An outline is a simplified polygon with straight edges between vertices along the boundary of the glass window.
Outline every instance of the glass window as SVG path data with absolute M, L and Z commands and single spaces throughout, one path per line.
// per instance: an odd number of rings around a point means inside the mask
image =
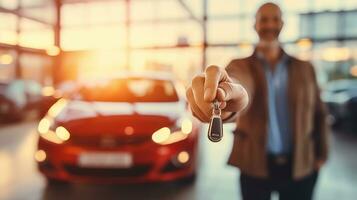
M 109 49 L 125 47 L 126 32 L 122 26 L 88 26 L 90 27 L 74 28 L 68 28 L 62 29 L 61 34 L 62 34 L 61 45 L 62 49 L 68 51 L 90 49 L 101 49 L 105 48 Z
M 210 16 L 225 15 L 236 15 L 238 14 L 238 10 L 240 10 L 240 2 L 235 0 L 227 0 L 223 2 L 219 0 L 209 0 L 208 3 L 208 12 Z
M 357 16 L 357 11 L 350 11 L 346 13 L 344 17 L 345 17 L 345 26 L 344 24 L 345 31 L 344 29 L 345 34 L 343 34 L 347 37 L 352 37 L 357 35 L 357 26 L 356 22 Z
M 357 1 L 355 0 L 343 0 L 345 1 L 341 1 L 341 9 L 348 10 L 353 10 L 357 8 Z
M 208 32 L 208 42 L 213 44 L 216 43 L 238 43 L 240 32 L 239 24 L 238 24 L 237 20 L 209 20 L 207 24 Z
M 132 46 L 138 47 L 147 46 L 166 46 L 171 45 L 169 46 L 182 45 L 192 45 L 201 43 L 202 35 L 201 26 L 197 23 L 193 21 L 182 21 L 184 22 L 171 23 L 167 23 L 151 24 L 143 25 L 139 24 L 137 25 L 133 25 L 131 31 L 131 42 Z
M 336 0 L 327 0 L 329 1 L 323 0 L 313 0 L 315 1 L 311 1 L 312 6 L 314 11 L 318 11 L 335 10 L 340 10 L 342 5 L 344 4 L 344 1 Z
M 34 54 L 22 53 L 19 58 L 20 59 L 21 73 L 22 77 L 20 78 L 31 80 L 35 80 L 38 82 L 44 82 L 44 77 L 47 76 L 51 76 L 49 68 L 52 63 L 52 62 L 51 58 Z
M 217 65 L 221 67 L 226 67 L 232 59 L 241 58 L 246 57 L 251 55 L 253 51 L 253 46 L 248 44 L 244 46 L 231 47 L 227 48 L 228 47 L 211 47 L 207 49 L 207 58 L 208 56 L 207 62 L 207 66 L 210 65 Z
M 153 20 L 163 18 L 161 19 L 174 18 L 187 18 L 188 16 L 184 9 L 185 8 L 182 8 L 178 1 L 174 0 L 158 0 L 154 1 L 132 1 L 130 6 L 131 10 L 131 18 L 133 21 L 142 20 Z
M 257 42 L 257 36 L 254 29 L 254 17 L 249 15 L 244 17 L 235 19 L 228 20 L 209 20 L 207 25 L 208 29 L 208 42 L 211 44 L 229 43 L 248 42 Z
M 100 78 L 110 77 L 118 74 L 120 71 L 125 69 L 125 65 L 127 60 L 125 52 L 120 50 L 96 50 L 94 51 L 90 51 L 75 53 L 68 53 L 62 61 L 63 65 L 63 73 L 66 77 L 68 79 L 78 78 L 78 80 L 94 80 Z
M 304 38 L 308 37 L 312 37 L 313 25 L 313 15 L 305 14 L 301 14 L 300 17 L 300 37 Z
M 314 23 L 315 27 L 314 33 L 314 37 L 319 38 L 332 38 L 337 37 L 338 31 L 338 17 L 337 13 L 325 12 L 327 13 L 322 13 L 315 15 Z
M 45 2 L 40 2 L 37 4 L 31 4 L 30 1 L 27 5 L 25 1 L 25 3 L 22 3 L 21 12 L 24 16 L 30 17 L 42 21 L 47 24 L 49 24 L 51 25 L 55 23 L 56 17 L 56 10 L 53 1 L 43 1 Z
M 116 2 L 115 1 L 111 2 L 97 2 L 87 3 L 65 4 L 62 6 L 61 25 L 64 28 L 80 26 L 80 27 L 88 25 L 107 25 L 111 24 L 113 25 L 116 23 L 123 22 L 125 19 L 125 6 L 124 1 L 120 1 Z
M 201 0 L 183 0 L 185 3 L 190 9 L 194 14 L 197 17 L 201 19 L 202 19 L 203 15 L 203 1 Z
M 170 18 L 187 18 L 188 16 L 188 15 L 184 9 L 177 0 L 163 0 L 159 1 L 152 1 L 154 5 L 155 4 L 156 4 L 154 8 L 154 14 L 155 18 L 161 18 L 165 19 Z
M 62 14 L 61 17 L 61 25 L 65 30 L 68 26 L 75 25 L 80 25 L 82 26 L 86 24 L 89 24 L 88 19 L 87 8 L 87 4 L 64 4 L 61 9 Z
M 131 58 L 131 69 L 136 71 L 145 70 L 151 70 L 172 72 L 178 80 L 187 81 L 192 77 L 201 71 L 202 65 L 202 48 L 175 48 L 173 49 L 151 50 L 136 50 L 132 51 Z
M 42 49 L 46 49 L 54 45 L 54 33 L 52 28 L 41 23 L 31 20 L 23 18 L 20 21 L 20 25 L 19 44 L 21 46 Z
M 31 7 L 29 6 L 33 7 L 42 6 L 49 4 L 52 4 L 53 1 L 43 0 L 18 0 L 21 2 L 21 6 L 26 7 Z
M 282 30 L 281 35 L 280 37 L 283 42 L 286 41 L 293 41 L 299 38 L 299 17 L 296 15 L 287 15 L 289 16 L 285 16 L 283 20 L 284 20 L 284 26 Z
M 95 85 L 90 87 L 88 86 L 81 88 L 79 92 L 79 95 L 75 95 L 74 99 L 78 99 L 88 101 L 120 102 L 173 102 L 178 101 L 178 97 L 173 84 L 171 81 L 158 80 L 142 78 L 127 78 L 125 79 L 116 79 L 101 83 Z
M 281 3 L 280 3 L 282 11 L 283 11 L 284 15 L 289 14 L 296 14 L 302 12 L 307 12 L 311 11 L 312 7 L 311 9 L 312 3 L 314 1 L 308 0 L 299 0 L 298 2 L 295 0 L 281 0 Z
M 17 42 L 17 35 L 16 30 L 17 18 L 15 15 L 11 14 L 4 13 L 0 13 L 0 17 L 1 21 L 0 26 L 0 43 L 3 43 L 15 45 Z

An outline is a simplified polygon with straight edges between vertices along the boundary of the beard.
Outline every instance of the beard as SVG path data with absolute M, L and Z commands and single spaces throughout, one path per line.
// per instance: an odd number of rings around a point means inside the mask
M 278 48 L 280 47 L 280 43 L 278 39 L 279 38 L 280 30 L 278 29 L 263 29 L 258 32 L 259 38 L 259 40 L 258 47 L 263 50 L 264 49 L 268 50 L 274 48 L 272 49 Z
M 278 40 L 280 33 L 280 29 L 263 29 L 259 31 L 258 34 L 259 37 L 261 42 L 266 43 L 276 43 Z

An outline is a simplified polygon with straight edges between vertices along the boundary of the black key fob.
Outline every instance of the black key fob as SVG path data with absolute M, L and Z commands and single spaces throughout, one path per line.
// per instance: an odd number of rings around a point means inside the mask
M 223 135 L 223 123 L 221 117 L 218 115 L 213 115 L 210 122 L 208 132 L 208 139 L 213 142 L 218 142 L 222 139 Z

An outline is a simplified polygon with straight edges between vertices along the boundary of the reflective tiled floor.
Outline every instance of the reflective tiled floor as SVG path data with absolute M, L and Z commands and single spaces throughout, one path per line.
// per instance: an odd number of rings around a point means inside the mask
M 200 164 L 198 172 L 198 178 L 194 184 L 185 186 L 172 183 L 168 184 L 113 185 L 74 184 L 67 186 L 47 186 L 45 179 L 36 171 L 36 167 L 33 158 L 33 154 L 36 144 L 37 136 L 34 131 L 36 127 L 36 123 L 32 122 L 25 122 L 20 124 L 4 125 L 0 126 L 0 200 L 26 200 L 83 199 L 89 200 L 96 199 L 103 199 L 107 200 L 114 199 L 165 199 L 169 200 L 182 199 L 189 200 L 194 199 L 203 200 L 240 199 L 240 194 L 238 182 L 238 176 L 239 172 L 234 168 L 226 165 L 226 160 L 232 144 L 232 136 L 230 132 L 234 126 L 228 125 L 225 127 L 226 133 L 223 141 L 217 144 L 210 143 L 206 138 L 205 133 L 206 129 L 203 130 L 200 146 Z M 318 184 L 314 199 L 325 200 L 350 200 L 357 198 L 357 133 L 355 137 L 345 134 L 339 133 L 332 136 L 332 148 L 331 157 L 327 166 L 323 168 Z

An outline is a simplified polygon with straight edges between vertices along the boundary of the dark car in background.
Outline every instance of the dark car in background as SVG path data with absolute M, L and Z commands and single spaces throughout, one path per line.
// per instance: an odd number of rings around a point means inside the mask
M 351 80 L 345 79 L 343 80 L 338 80 L 327 83 L 323 89 L 321 96 L 323 101 L 325 102 L 328 108 L 333 126 L 338 127 L 343 127 L 347 126 L 349 128 L 356 128 L 357 122 L 357 80 Z
M 10 82 L 4 82 L 0 83 L 0 117 L 1 121 L 10 121 L 19 120 L 23 118 L 30 111 L 36 111 L 40 105 L 43 99 L 42 94 L 42 88 L 40 84 L 34 81 L 30 80 L 14 80 Z
M 78 91 L 69 98 L 63 98 L 56 102 L 49 110 L 47 114 L 40 122 L 38 128 L 39 136 L 38 149 L 34 156 L 38 163 L 39 169 L 48 179 L 51 183 L 60 181 L 69 182 L 103 182 L 110 183 L 117 182 L 121 183 L 184 180 L 194 180 L 196 168 L 196 157 L 199 123 L 193 119 L 187 110 L 187 105 L 182 93 L 177 84 L 165 75 L 161 76 L 139 75 L 127 75 L 123 77 L 97 82 L 92 82 L 82 86 Z

